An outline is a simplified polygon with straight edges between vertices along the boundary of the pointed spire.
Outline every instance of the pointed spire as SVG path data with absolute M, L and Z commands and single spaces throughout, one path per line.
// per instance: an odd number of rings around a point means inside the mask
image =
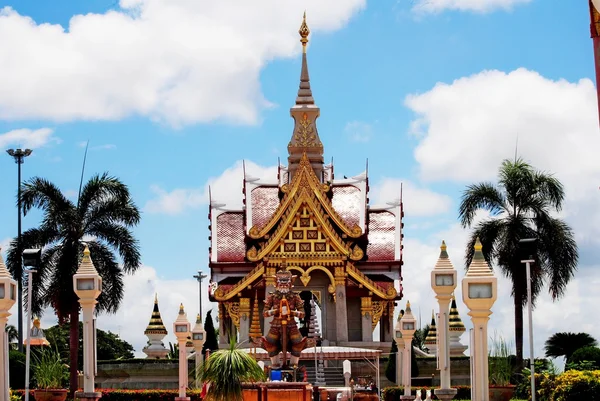
M 163 323 L 158 304 L 157 294 L 155 293 L 154 303 L 153 310 L 149 323 L 144 333 L 145 335 L 150 334 L 168 334 L 166 329 Z
M 449 258 L 447 251 L 447 247 L 444 240 L 442 243 L 440 247 L 440 254 L 437 262 L 434 269 L 439 270 L 454 269 L 453 265 Z
M 483 254 L 482 249 L 483 247 L 478 237 L 476 239 L 474 246 L 474 254 L 473 259 L 470 265 L 466 274 L 466 277 L 471 277 L 478 276 L 489 277 L 494 276 Z
M 411 310 L 410 301 L 407 301 L 406 308 L 405 314 L 406 312 L 406 314 L 410 314 L 411 312 Z
M 83 257 L 81 261 L 78 269 L 76 273 L 79 274 L 98 274 L 96 269 L 95 268 L 91 259 L 90 252 L 88 245 L 86 243 L 83 253 Z
M 252 315 L 252 319 L 250 328 L 249 337 L 254 340 L 259 339 L 262 335 L 260 324 L 259 307 L 259 303 L 258 299 L 257 292 L 255 292 L 255 297 L 253 305 Z
M 429 330 L 427 334 L 427 336 L 424 342 L 426 344 L 437 344 L 437 331 L 434 311 L 432 309 L 432 315 L 431 322 L 429 326 Z
M 0 246 L 0 278 L 7 278 L 12 279 L 12 277 L 6 266 L 1 254 L 1 252 L 2 248 Z
M 200 313 L 198 313 L 197 316 L 196 320 L 196 324 L 200 324 L 202 323 L 202 319 Z
M 310 84 L 308 69 L 306 47 L 310 30 L 306 22 L 306 14 L 305 12 L 299 31 L 303 48 L 302 59 L 302 63 L 299 88 L 295 104 L 289 111 L 295 122 L 293 134 L 288 146 L 288 151 L 289 155 L 288 159 L 289 177 L 291 181 L 296 170 L 300 159 L 304 153 L 306 153 L 319 180 L 323 180 L 323 145 L 319 137 L 316 124 L 316 120 L 320 114 L 320 110 L 315 104 Z
M 454 295 L 452 298 L 451 307 L 449 315 L 449 330 L 454 331 L 465 331 L 466 329 L 462 321 L 458 312 L 456 301 Z

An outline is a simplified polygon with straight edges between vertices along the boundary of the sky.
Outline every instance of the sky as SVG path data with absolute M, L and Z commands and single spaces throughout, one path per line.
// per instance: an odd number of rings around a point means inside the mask
M 99 317 L 98 328 L 115 332 L 133 344 L 139 357 L 147 338 L 142 334 L 149 320 L 155 291 L 169 332 L 182 301 L 191 321 L 198 311 L 198 284 L 192 276 L 199 270 L 208 273 L 208 186 L 214 199 L 233 207 L 241 207 L 242 159 L 251 176 L 274 177 L 278 158 L 285 162 L 293 125 L 289 112 L 297 92 L 301 62 L 298 30 L 304 10 L 311 30 L 308 59 L 313 95 L 322 112 L 317 124 L 327 160 L 333 157 L 337 176 L 363 173 L 368 158 L 372 205 L 397 199 L 403 182 L 405 212 L 403 285 L 405 298 L 426 324 L 436 303 L 429 279 L 443 239 L 460 278 L 464 275 L 464 251 L 468 233 L 457 221 L 461 192 L 471 183 L 496 180 L 500 162 L 517 154 L 540 170 L 551 172 L 565 185 L 566 203 L 560 214 L 574 229 L 580 250 L 579 269 L 562 299 L 554 303 L 546 292 L 539 299 L 534 312 L 535 353 L 541 355 L 545 339 L 558 331 L 585 331 L 600 339 L 600 328 L 591 319 L 599 302 L 600 166 L 596 159 L 600 141 L 587 1 L 531 0 L 273 0 L 201 2 L 194 0 L 89 0 L 85 2 L 11 0 L 0 11 L 0 148 L 27 147 L 34 151 L 22 167 L 24 180 L 40 175 L 55 183 L 70 199 L 76 199 L 86 142 L 89 146 L 84 179 L 106 171 L 127 183 L 143 217 L 134 231 L 141 248 L 143 264 L 135 275 L 126 277 L 126 294 L 118 313 Z M 4 249 L 17 231 L 17 167 L 6 154 L 0 161 L 0 242 Z M 490 322 L 490 330 L 512 340 L 514 329 L 510 283 L 499 274 L 499 294 Z M 23 230 L 37 226 L 41 213 L 34 211 L 23 218 Z M 42 317 L 42 328 L 56 323 L 51 310 Z M 459 311 L 467 327 L 472 326 L 459 296 Z M 203 314 L 210 309 L 205 286 Z M 171 333 L 164 342 L 175 341 Z

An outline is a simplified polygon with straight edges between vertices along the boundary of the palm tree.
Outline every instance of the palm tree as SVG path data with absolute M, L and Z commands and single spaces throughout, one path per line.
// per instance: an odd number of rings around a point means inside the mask
M 24 216 L 35 207 L 41 209 L 43 216 L 40 226 L 28 230 L 22 234 L 23 248 L 43 248 L 41 265 L 33 276 L 32 309 L 39 317 L 47 306 L 53 308 L 61 325 L 70 322 L 70 391 L 72 397 L 77 387 L 77 373 L 79 326 L 79 302 L 72 285 L 72 277 L 77 269 L 83 253 L 85 238 L 90 250 L 93 262 L 103 281 L 103 290 L 96 307 L 98 312 L 115 313 L 123 297 L 123 273 L 134 273 L 140 264 L 139 246 L 130 229 L 140 221 L 140 212 L 132 200 L 127 186 L 119 180 L 106 174 L 93 176 L 83 187 L 76 204 L 66 198 L 57 186 L 43 178 L 36 177 L 23 184 L 21 198 Z M 16 280 L 21 280 L 21 272 L 17 270 L 19 254 L 14 239 L 7 256 L 8 267 Z M 122 261 L 121 265 L 117 259 L 118 255 Z
M 5 331 L 6 331 L 8 339 L 8 343 L 10 344 L 11 349 L 16 349 L 15 345 L 18 341 L 18 331 L 15 325 L 6 325 Z
M 592 347 L 597 345 L 597 341 L 592 336 L 587 333 L 558 332 L 554 334 L 546 340 L 545 345 L 546 356 L 554 358 L 559 357 L 566 357 L 565 364 L 569 363 L 574 352 L 582 348 L 592 346 Z
M 234 337 L 231 337 L 228 349 L 221 349 L 211 354 L 210 356 L 200 368 L 201 372 L 200 377 L 202 382 L 209 385 L 208 391 L 204 400 L 209 401 L 243 401 L 243 396 L 242 383 L 262 380 L 266 379 L 264 373 L 254 358 L 246 352 L 237 348 Z
M 551 296 L 555 300 L 562 296 L 577 267 L 578 251 L 572 230 L 565 222 L 555 217 L 550 213 L 560 210 L 564 199 L 564 190 L 562 184 L 550 174 L 537 171 L 531 166 L 520 159 L 513 161 L 505 160 L 499 170 L 499 181 L 497 186 L 488 182 L 471 185 L 464 191 L 458 215 L 464 228 L 474 226 L 466 252 L 466 266 L 470 264 L 474 254 L 474 244 L 478 236 L 481 240 L 484 255 L 488 262 L 494 262 L 512 282 L 512 294 L 514 302 L 516 355 L 518 362 L 522 361 L 523 351 L 523 307 L 525 303 L 527 286 L 525 269 L 519 258 L 519 240 L 526 238 L 537 238 L 536 262 L 532 267 L 532 296 L 534 300 L 547 282 Z M 477 223 L 474 222 L 476 212 L 482 208 L 490 212 L 493 217 Z

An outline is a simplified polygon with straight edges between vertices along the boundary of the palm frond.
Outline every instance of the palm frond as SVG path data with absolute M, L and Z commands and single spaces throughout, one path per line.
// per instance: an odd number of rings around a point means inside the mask
M 83 188 L 78 201 L 78 210 L 83 221 L 84 214 L 95 207 L 97 204 L 101 204 L 107 199 L 117 199 L 122 203 L 127 203 L 130 197 L 128 187 L 115 177 L 111 176 L 106 172 L 101 175 L 95 175 L 87 182 Z
M 492 183 L 481 183 L 479 184 L 469 185 L 463 193 L 461 203 L 459 209 L 459 219 L 464 227 L 469 227 L 473 222 L 476 212 L 480 209 L 488 210 L 492 215 L 496 215 L 504 210 L 504 204 L 505 200 L 503 195 Z
M 59 188 L 49 181 L 43 178 L 35 177 L 30 180 L 22 184 L 21 199 L 22 209 L 25 216 L 29 211 L 33 207 L 41 209 L 46 213 L 53 215 L 58 215 L 62 212 L 74 208 L 74 204 L 66 198 Z
M 90 254 L 95 267 L 102 279 L 102 292 L 98 299 L 97 309 L 99 313 L 115 313 L 118 309 L 123 298 L 124 292 L 124 276 L 123 272 L 115 259 L 114 254 L 108 247 L 101 243 L 96 241 L 88 242 Z
M 558 332 L 554 334 L 545 341 L 545 352 L 547 357 L 555 358 L 564 356 L 566 359 L 566 363 L 568 363 L 571 357 L 576 350 L 589 346 L 597 346 L 597 340 L 587 333 Z
M 136 240 L 128 229 L 114 222 L 102 221 L 91 223 L 86 233 L 102 240 L 118 251 L 123 261 L 123 268 L 126 273 L 132 273 L 141 265 L 141 257 L 137 240 Z

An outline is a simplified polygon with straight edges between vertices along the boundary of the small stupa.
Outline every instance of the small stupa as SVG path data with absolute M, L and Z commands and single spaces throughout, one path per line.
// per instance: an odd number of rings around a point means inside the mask
M 432 355 L 436 355 L 438 346 L 437 343 L 437 330 L 436 325 L 435 314 L 432 310 L 432 317 L 427 336 L 424 342 L 425 347 L 428 349 L 428 353 Z
M 466 329 L 462 321 L 458 312 L 456 301 L 453 295 L 449 316 L 449 329 L 450 351 L 450 356 L 463 356 L 465 351 L 468 347 L 464 345 L 460 342 L 460 338 Z
M 168 333 L 163 323 L 160 313 L 158 305 L 157 295 L 155 295 L 154 306 L 150 321 L 144 333 L 149 338 L 148 345 L 141 350 L 147 355 L 147 358 L 156 359 L 165 359 L 170 351 L 164 346 L 162 341 Z

